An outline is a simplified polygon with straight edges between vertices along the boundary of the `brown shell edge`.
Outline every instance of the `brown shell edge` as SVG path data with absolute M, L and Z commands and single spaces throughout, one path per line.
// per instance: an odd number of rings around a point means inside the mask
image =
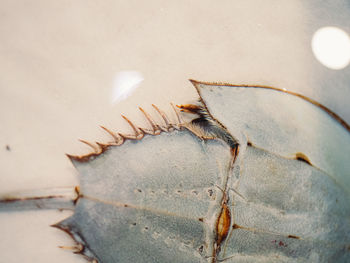
M 200 97 L 200 99 L 204 106 L 206 107 L 205 101 L 203 99 L 201 95 L 200 87 L 197 85 L 202 84 L 206 85 L 223 86 L 237 87 L 248 88 L 257 88 L 268 89 L 272 90 L 289 94 L 300 98 L 318 107 L 324 111 L 331 117 L 341 125 L 350 133 L 350 125 L 338 115 L 327 107 L 320 103 L 315 100 L 301 94 L 295 92 L 269 86 L 259 85 L 255 85 L 241 84 L 243 85 L 232 84 L 220 82 L 209 82 L 199 81 L 191 79 L 188 80 L 193 84 L 197 91 Z

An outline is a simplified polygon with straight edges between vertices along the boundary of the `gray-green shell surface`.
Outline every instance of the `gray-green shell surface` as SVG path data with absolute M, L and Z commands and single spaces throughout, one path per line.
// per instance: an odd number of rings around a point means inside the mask
M 219 127 L 236 139 L 239 144 L 239 154 L 234 158 L 231 147 L 220 138 L 202 138 L 185 124 L 173 125 L 167 123 L 160 134 L 154 131 L 161 127 L 155 123 L 152 129 L 154 135 L 147 134 L 146 130 L 135 127 L 135 139 L 127 139 L 121 135 L 123 145 L 117 140 L 109 145 L 100 145 L 96 153 L 70 158 L 79 173 L 81 184 L 74 214 L 55 226 L 69 233 L 82 247 L 80 252 L 90 260 L 102 263 L 127 262 L 184 262 L 202 262 L 350 262 L 350 133 L 347 125 L 340 122 L 338 118 L 311 100 L 272 88 L 193 82 L 200 96 L 200 104 Z M 218 244 L 217 223 L 223 209 L 223 200 L 229 211 L 228 235 Z

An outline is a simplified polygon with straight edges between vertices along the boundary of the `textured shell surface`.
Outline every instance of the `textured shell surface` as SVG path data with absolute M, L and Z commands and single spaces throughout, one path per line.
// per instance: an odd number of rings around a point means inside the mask
M 80 253 L 92 262 L 256 262 L 349 262 L 350 258 L 350 191 L 350 141 L 349 126 L 336 115 L 320 104 L 301 95 L 273 88 L 254 86 L 240 86 L 192 81 L 199 95 L 199 101 L 196 105 L 188 104 L 179 106 L 182 117 L 193 113 L 195 117 L 188 121 L 179 120 L 175 122 L 163 115 L 164 123 L 155 123 L 150 115 L 144 112 L 150 124 L 149 128 L 141 129 L 128 120 L 135 133 L 131 135 L 119 134 L 108 131 L 114 139 L 111 143 L 93 145 L 95 152 L 82 156 L 69 156 L 79 173 L 80 184 L 74 212 L 72 216 L 54 225 L 70 234 L 78 244 L 76 253 Z
M 37 263 L 146 262 L 349 262 L 349 127 L 322 104 L 350 123 L 350 67 L 331 69 L 318 60 L 313 44 L 319 30 L 331 27 L 349 34 L 350 6 L 347 0 L 325 1 L 225 0 L 216 5 L 211 0 L 177 1 L 85 1 L 21 1 L 2 1 L 0 21 L 0 66 L 2 74 L 0 84 L 0 253 L 0 263 L 33 262 Z M 125 101 L 115 95 L 122 85 L 119 77 L 135 73 L 131 86 L 133 93 Z M 195 88 L 187 79 L 207 80 L 211 83 L 194 81 Z M 325 43 L 338 42 L 334 37 L 325 39 Z M 336 54 L 342 54 L 339 48 L 330 48 Z M 172 101 L 175 105 L 180 121 L 171 106 Z M 123 119 L 120 114 L 127 116 L 133 126 Z M 265 85 L 277 88 L 259 87 L 254 85 Z M 162 110 L 162 115 L 151 104 Z M 68 158 L 64 153 L 75 154 Z M 77 141 L 82 138 L 87 144 Z

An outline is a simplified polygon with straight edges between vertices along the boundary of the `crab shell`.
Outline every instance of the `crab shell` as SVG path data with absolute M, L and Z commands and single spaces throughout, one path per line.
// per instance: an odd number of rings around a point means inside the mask
M 150 129 L 138 128 L 126 118 L 135 131 L 133 135 L 116 134 L 106 129 L 114 139 L 112 143 L 96 145 L 94 152 L 83 156 L 69 156 L 80 175 L 81 184 L 74 214 L 54 226 L 66 231 L 79 245 L 79 253 L 91 261 L 103 263 L 120 262 L 211 262 L 350 262 L 350 175 L 350 128 L 344 121 L 325 107 L 301 95 L 269 87 L 207 83 L 192 81 L 200 96 L 200 108 L 207 114 L 198 118 L 206 123 L 199 127 L 194 121 L 173 123 L 158 109 L 164 120 L 164 124 L 157 124 L 147 113 L 142 110 L 150 123 Z M 233 147 L 223 138 L 228 136 L 238 143 Z M 192 111 L 188 105 L 181 108 Z M 217 130 L 226 135 L 219 137 Z

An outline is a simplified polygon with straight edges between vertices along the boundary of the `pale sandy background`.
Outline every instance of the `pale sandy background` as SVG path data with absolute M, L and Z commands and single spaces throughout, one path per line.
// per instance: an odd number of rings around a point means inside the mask
M 268 85 L 299 92 L 320 101 L 350 122 L 349 96 L 350 67 L 337 71 L 326 68 L 315 59 L 310 47 L 312 35 L 318 28 L 326 26 L 337 26 L 350 33 L 350 1 L 283 1 L 277 0 L 253 1 L 247 0 L 237 1 L 93 1 L 1 0 L 0 8 L 0 193 L 24 189 L 63 186 L 73 186 L 77 184 L 76 172 L 64 153 L 83 153 L 88 149 L 78 142 L 78 138 L 94 141 L 105 141 L 109 138 L 97 125 L 104 125 L 114 130 L 125 131 L 127 127 L 120 117 L 120 113 L 125 114 L 140 124 L 145 124 L 136 106 L 143 106 L 151 111 L 150 104 L 154 103 L 162 107 L 166 112 L 171 112 L 168 102 L 183 103 L 195 99 L 196 94 L 187 79 L 192 78 L 199 80 Z M 69 212 L 46 211 L 0 214 L 0 262 L 86 262 L 82 257 L 61 250 L 56 246 L 74 244 L 67 234 L 48 226 L 68 216 Z M 115 75 L 122 70 L 138 70 L 146 79 L 130 98 L 116 105 L 111 104 L 112 83 Z

